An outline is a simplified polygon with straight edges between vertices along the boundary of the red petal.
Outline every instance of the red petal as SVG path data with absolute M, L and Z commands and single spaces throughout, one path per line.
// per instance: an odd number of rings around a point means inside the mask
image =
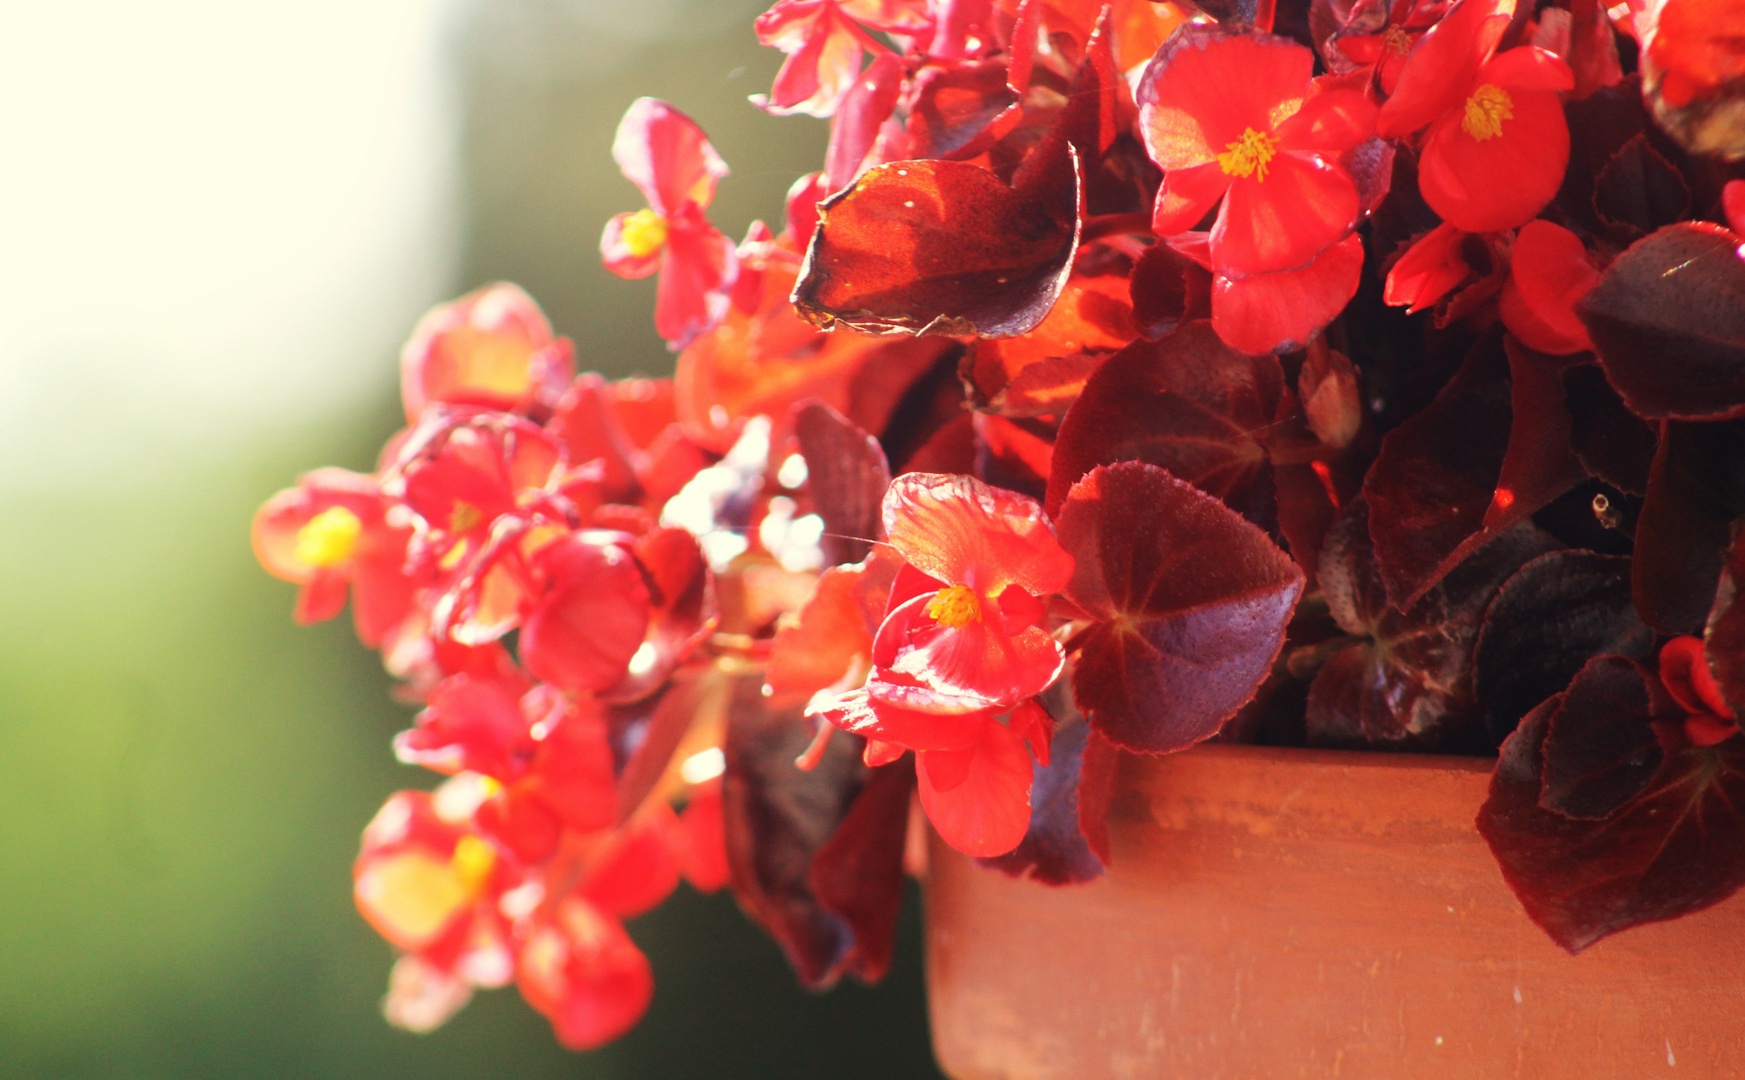
M 567 343 L 554 340 L 550 325 L 536 303 L 518 286 L 498 282 L 431 309 L 419 322 L 401 352 L 402 394 L 408 419 L 415 422 L 428 404 L 435 402 L 483 406 L 505 410 L 521 410 L 546 393 L 555 400 L 574 373 Z
M 892 612 L 880 629 L 874 653 L 880 656 L 879 674 L 889 673 L 956 699 L 978 700 L 986 707 L 1008 707 L 1049 687 L 1064 665 L 1064 649 L 1043 630 L 1032 626 L 1015 635 L 1006 635 L 992 619 L 998 615 L 985 604 L 986 617 L 958 628 L 940 626 L 924 612 L 931 597 L 917 597 Z
M 813 24 L 798 50 L 792 52 L 778 73 L 768 99 L 753 100 L 768 112 L 778 115 L 805 114 L 823 118 L 831 116 L 857 76 L 863 51 L 861 42 L 852 29 L 827 5 Z
M 1215 162 L 1207 164 L 1170 170 L 1159 188 L 1153 212 L 1153 231 L 1160 236 L 1168 236 L 1192 229 L 1231 187 L 1231 177 Z
M 1334 319 L 1357 290 L 1363 262 L 1363 249 L 1360 239 L 1355 234 L 1319 254 L 1308 267 L 1233 280 L 1222 276 L 1215 280 L 1212 301 L 1212 322 L 1220 337 L 1232 347 L 1246 353 L 1257 354 L 1302 348 L 1314 334 Z
M 300 589 L 293 615 L 294 621 L 300 625 L 309 625 L 335 617 L 344 609 L 349 589 L 349 581 L 346 575 L 337 571 L 318 570 Z
M 1493 53 L 1513 14 L 1516 0 L 1462 0 L 1418 41 L 1404 63 L 1391 96 L 1379 111 L 1377 133 L 1388 138 L 1403 137 L 1458 109 L 1473 87 L 1480 68 Z
M 957 474 L 909 473 L 894 480 L 883 502 L 883 520 L 891 544 L 917 569 L 948 584 L 968 584 L 985 596 L 996 596 L 1013 583 L 1040 597 L 1058 592 L 1072 576 L 1073 560 L 1060 548 L 1051 525 L 1036 500 Z
M 874 145 L 880 126 L 891 116 L 902 88 L 903 68 L 901 60 L 892 53 L 880 55 L 862 72 L 843 98 L 832 126 L 824 170 L 826 195 L 847 186 L 858 175 Z
M 1659 661 L 1660 678 L 1670 695 L 1688 714 L 1708 713 L 1732 720 L 1733 712 L 1727 705 L 1710 668 L 1702 640 L 1691 636 L 1681 636 L 1669 641 L 1661 650 Z
M 606 269 L 620 278 L 635 280 L 650 276 L 660 268 L 664 246 L 645 254 L 637 255 L 622 238 L 623 223 L 633 215 L 629 212 L 622 212 L 609 219 L 604 228 L 600 243 L 602 261 Z
M 1460 252 L 1464 232 L 1445 222 L 1417 240 L 1395 263 L 1389 272 L 1384 289 L 1384 303 L 1397 306 L 1408 306 L 1408 314 L 1415 313 L 1434 304 L 1464 281 L 1472 273 Z
M 534 676 L 571 692 L 604 690 L 617 682 L 642 643 L 648 622 L 649 596 L 633 560 L 620 549 L 595 545 L 571 538 L 554 542 L 539 554 L 557 584 L 526 619 L 520 635 L 521 657 Z
M 1352 229 L 1360 206 L 1355 184 L 1344 170 L 1315 158 L 1281 152 L 1269 164 L 1265 177 L 1235 178 L 1210 236 L 1214 270 L 1233 277 L 1302 267 Z
M 680 858 L 683 876 L 698 892 L 711 893 L 726 885 L 730 877 L 725 848 L 724 812 L 721 785 L 718 779 L 694 789 L 680 818 L 684 843 Z
M 821 708 L 808 711 L 808 716 L 822 716 L 837 727 L 875 742 L 916 750 L 950 750 L 971 748 L 981 736 L 981 728 L 988 718 L 985 712 L 942 714 L 919 712 L 881 701 L 872 695 L 875 688 L 842 694 Z
M 1532 219 L 1557 191 L 1568 163 L 1570 138 L 1561 103 L 1555 92 L 1526 89 L 1510 91 L 1512 117 L 1503 120 L 1501 134 L 1481 141 L 1463 130 L 1464 111 L 1456 110 L 1431 127 L 1420 161 L 1419 187 L 1427 204 L 1448 222 L 1468 232 L 1487 232 L 1516 227 Z
M 1356 90 L 1332 89 L 1314 94 L 1305 101 L 1302 108 L 1278 126 L 1274 133 L 1282 151 L 1312 152 L 1335 155 L 1354 148 L 1374 135 L 1378 108 L 1368 94 Z
M 663 254 L 655 313 L 655 327 L 661 337 L 676 346 L 682 346 L 696 336 L 713 328 L 726 313 L 728 300 L 725 290 L 731 286 L 736 264 L 734 242 L 705 221 L 694 227 L 677 227 L 676 221 Z
M 1727 183 L 1723 189 L 1722 201 L 1725 214 L 1732 229 L 1735 233 L 1745 234 L 1745 180 L 1732 180 Z
M 938 790 L 933 779 L 933 753 L 918 754 L 919 791 L 922 808 L 943 839 L 957 850 L 976 857 L 991 857 L 1009 852 L 1021 842 L 1029 826 L 1032 764 L 1019 738 L 997 722 L 987 722 L 981 741 L 974 748 L 964 777 L 946 791 Z
M 647 1008 L 653 992 L 652 969 L 618 922 L 580 899 L 570 898 L 562 903 L 549 921 L 538 925 L 521 946 L 517 958 L 517 982 L 526 1000 L 552 1022 L 555 1034 L 564 1046 L 577 1050 L 597 1047 L 613 1040 L 633 1026 Z
M 1493 58 L 1480 70 L 1475 80 L 1476 85 L 1493 84 L 1511 89 L 1533 89 L 1560 92 L 1574 89 L 1574 75 L 1568 64 L 1551 52 L 1534 46 L 1524 46 L 1511 49 Z
M 1513 249 L 1511 274 L 1499 302 L 1504 323 L 1522 342 L 1537 351 L 1557 356 L 1592 350 L 1594 345 L 1573 307 L 1597 285 L 1602 275 L 1590 264 L 1583 243 L 1570 231 L 1547 221 L 1535 220 L 1521 228 Z
M 613 156 L 624 176 L 640 189 L 649 206 L 664 217 L 672 218 L 688 202 L 706 208 L 713 197 L 716 181 L 730 171 L 699 128 L 690 118 L 664 102 L 646 96 L 633 102 L 620 122 L 613 144 Z
M 1167 171 L 1215 162 L 1217 155 L 1250 128 L 1270 133 L 1276 108 L 1306 95 L 1315 57 L 1309 49 L 1287 39 L 1257 34 L 1233 35 L 1214 29 L 1188 28 L 1179 32 L 1146 69 L 1138 93 L 1141 110 L 1141 133 L 1152 159 Z
M 679 881 L 679 865 L 669 840 L 679 827 L 670 809 L 659 803 L 657 812 L 618 835 L 609 849 L 597 858 L 578 888 L 577 894 L 601 910 L 621 918 L 630 918 L 656 908 L 672 891 Z

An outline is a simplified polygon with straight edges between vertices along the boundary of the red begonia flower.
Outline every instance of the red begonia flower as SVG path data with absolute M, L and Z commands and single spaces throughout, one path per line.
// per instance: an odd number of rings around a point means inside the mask
M 1723 211 L 1733 232 L 1743 238 L 1737 252 L 1745 260 L 1745 180 L 1731 180 L 1724 186 L 1722 201 Z
M 270 574 L 302 586 L 293 615 L 298 623 L 307 624 L 331 618 L 342 609 L 350 592 L 357 634 L 366 646 L 376 647 L 412 613 L 420 581 L 405 569 L 411 528 L 387 523 L 388 504 L 375 477 L 328 467 L 305 475 L 296 487 L 278 492 L 256 512 L 252 528 L 253 551 Z
M 1259 34 L 1233 35 L 1218 29 L 1191 27 L 1178 32 L 1147 69 L 1139 88 L 1141 129 L 1149 154 L 1166 172 L 1154 209 L 1154 229 L 1161 237 L 1189 230 L 1221 199 L 1223 204 L 1210 235 L 1211 268 L 1230 277 L 1302 267 L 1353 230 L 1361 209 L 1356 185 L 1337 160 L 1373 134 L 1375 107 L 1365 94 L 1311 78 L 1314 53 L 1293 41 Z
M 534 301 L 516 285 L 498 282 L 431 309 L 419 322 L 401 352 L 402 394 L 408 420 L 416 423 L 425 408 L 432 403 L 479 406 L 507 411 L 525 412 L 537 405 L 550 409 L 573 378 L 573 346 L 567 338 L 554 338 L 549 322 Z
M 1023 840 L 1029 825 L 1033 764 L 1019 736 L 984 713 L 978 740 L 967 749 L 922 751 L 917 754 L 918 795 L 924 811 L 942 838 L 954 848 L 972 856 L 991 857 L 1008 853 Z
M 431 793 L 403 791 L 391 796 L 365 830 L 360 853 L 354 865 L 354 898 L 361 913 L 384 938 L 400 950 L 422 953 L 447 968 L 466 949 L 474 920 L 494 918 L 492 898 L 518 882 L 492 845 L 461 823 L 444 819 Z
M 691 118 L 654 98 L 640 98 L 629 107 L 618 128 L 612 152 L 624 176 L 637 186 L 649 205 L 643 210 L 618 214 L 608 221 L 601 239 L 601 252 L 605 267 L 622 278 L 636 279 L 660 272 L 655 318 L 657 332 L 676 348 L 715 325 L 725 313 L 736 269 L 735 244 L 705 218 L 717 180 L 727 174 L 728 168 Z
M 724 805 L 721 780 L 714 779 L 692 788 L 689 800 L 680 816 L 680 831 L 677 839 L 680 868 L 685 879 L 698 892 L 713 893 L 729 883 L 730 871 L 726 853 Z
M 538 913 L 517 954 L 517 982 L 526 1001 L 550 1020 L 559 1041 L 570 1049 L 589 1049 L 607 1043 L 632 1027 L 646 1010 L 653 993 L 652 970 L 645 956 L 637 949 L 618 920 L 580 897 L 572 896 L 561 901 L 548 913 Z
M 1602 273 L 1594 267 L 1581 240 L 1568 230 L 1544 220 L 1535 220 L 1522 227 L 1514 245 L 1509 278 L 1499 297 L 1499 312 L 1505 325 L 1520 341 L 1536 351 L 1550 355 L 1566 355 L 1594 349 L 1585 326 L 1576 315 L 1573 307 L 1599 283 Z
M 1469 233 L 1515 228 L 1531 219 L 1553 197 L 1562 181 L 1569 154 L 1569 134 L 1558 92 L 1573 89 L 1574 77 L 1567 64 L 1546 50 L 1528 46 L 1493 55 L 1513 8 L 1513 0 L 1464 0 L 1411 51 L 1395 93 L 1381 108 L 1377 130 L 1386 137 L 1403 137 L 1428 124 L 1419 162 L 1419 187 L 1426 202 L 1447 222 Z
M 832 116 L 859 73 L 864 50 L 880 55 L 891 51 L 868 34 L 867 29 L 910 35 L 929 27 L 931 20 L 926 0 L 781 0 L 756 20 L 754 27 L 760 42 L 788 54 L 768 96 L 754 95 L 751 101 L 774 115 L 802 113 L 822 118 Z
M 1064 651 L 1041 626 L 1047 598 L 1066 585 L 1075 562 L 1059 545 L 1040 505 L 1030 498 L 961 475 L 909 473 L 894 480 L 883 502 L 883 518 L 889 541 L 911 566 L 939 586 L 936 592 L 916 596 L 892 608 L 874 640 L 872 695 L 921 712 L 961 712 L 971 708 L 1010 707 L 1050 686 L 1064 665 Z
M 1703 640 L 1690 636 L 1682 636 L 1669 641 L 1661 650 L 1659 661 L 1659 677 L 1672 698 L 1688 715 L 1684 727 L 1687 737 L 1700 746 L 1714 745 L 1738 733 L 1739 727 L 1735 714 L 1725 701 L 1708 663 Z
M 665 802 L 655 802 L 623 828 L 612 835 L 601 850 L 591 853 L 589 868 L 576 887 L 576 894 L 603 912 L 626 920 L 652 910 L 669 896 L 680 880 L 679 843 L 680 821 Z
M 431 693 L 425 709 L 416 716 L 413 728 L 400 732 L 394 739 L 395 756 L 404 763 L 418 765 L 451 775 L 465 770 L 485 774 L 505 783 L 519 778 L 536 747 L 531 723 L 520 703 L 527 686 L 469 674 L 456 674 L 442 681 Z

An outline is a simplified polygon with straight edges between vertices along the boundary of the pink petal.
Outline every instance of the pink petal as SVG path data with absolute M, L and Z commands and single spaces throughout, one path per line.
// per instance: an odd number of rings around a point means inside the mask
M 664 217 L 672 218 L 688 201 L 704 208 L 711 202 L 716 182 L 730 171 L 699 128 L 690 118 L 664 102 L 645 96 L 634 101 L 621 120 L 613 143 L 613 156 L 625 176 L 640 189 L 649 206 Z
M 996 596 L 1013 583 L 1040 597 L 1058 592 L 1072 576 L 1073 560 L 1059 545 L 1051 525 L 1034 499 L 958 474 L 908 473 L 894 480 L 883 501 L 883 521 L 891 543 L 913 567 L 948 584 L 968 584 L 987 596 Z

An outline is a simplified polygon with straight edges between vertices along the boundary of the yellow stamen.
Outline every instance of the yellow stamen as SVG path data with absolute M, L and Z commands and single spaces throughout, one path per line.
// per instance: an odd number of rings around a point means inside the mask
M 489 844 L 476 836 L 466 835 L 457 841 L 449 863 L 469 894 L 477 895 L 494 867 L 496 856 Z
M 474 529 L 482 520 L 483 515 L 479 508 L 465 501 L 456 499 L 452 507 L 449 528 L 450 534 L 459 535 Z
M 361 521 L 355 513 L 341 506 L 333 506 L 313 516 L 297 532 L 294 556 L 296 561 L 307 566 L 325 569 L 339 565 L 350 559 L 354 552 L 361 532 Z
M 666 219 L 651 209 L 645 208 L 629 215 L 623 220 L 620 230 L 620 236 L 625 246 L 633 256 L 640 258 L 645 257 L 659 250 L 667 242 L 668 226 Z
M 956 584 L 939 590 L 927 605 L 926 614 L 942 626 L 954 629 L 960 628 L 973 622 L 981 621 L 982 616 L 980 599 L 975 590 L 968 585 Z
M 1383 47 L 1389 53 L 1395 55 L 1403 55 L 1409 52 L 1412 43 L 1408 34 L 1400 26 L 1391 26 L 1383 33 Z
M 1238 140 L 1227 144 L 1227 152 L 1217 155 L 1218 163 L 1227 174 L 1241 178 L 1246 178 L 1252 175 L 1259 181 L 1265 181 L 1266 168 L 1276 152 L 1276 139 L 1251 127 L 1245 130 Z
M 1492 83 L 1481 86 L 1466 100 L 1461 129 L 1478 141 L 1500 136 L 1503 121 L 1512 118 L 1512 100 L 1506 91 Z

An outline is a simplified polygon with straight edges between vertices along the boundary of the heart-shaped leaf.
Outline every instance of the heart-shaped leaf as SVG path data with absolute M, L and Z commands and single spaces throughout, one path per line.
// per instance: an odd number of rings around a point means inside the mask
M 1570 756 L 1584 726 L 1613 748 L 1646 745 L 1648 718 L 1636 716 L 1637 736 L 1620 739 L 1613 725 L 1588 723 L 1587 709 L 1614 710 L 1619 687 L 1611 685 L 1605 693 L 1556 696 L 1534 709 L 1505 744 L 1477 823 L 1526 913 L 1561 946 L 1574 954 L 1610 934 L 1644 923 L 1669 919 L 1714 905 L 1736 892 L 1745 880 L 1745 739 L 1735 737 L 1704 749 L 1680 740 L 1665 748 L 1663 761 L 1644 787 L 1601 818 L 1571 817 L 1544 804 L 1554 736 L 1568 742 L 1559 753 Z M 1640 684 L 1629 692 L 1637 700 L 1652 696 L 1651 677 L 1634 666 L 1624 670 L 1602 657 L 1577 678 Z
M 808 467 L 808 489 L 814 510 L 822 519 L 826 530 L 820 542 L 828 565 L 858 562 L 864 558 L 880 534 L 880 503 L 890 482 L 890 470 L 878 441 L 823 401 L 808 400 L 794 409 L 793 427 Z
M 1608 378 L 1634 413 L 1649 419 L 1721 419 L 1745 415 L 1745 262 L 1735 254 L 1741 238 L 1718 226 L 1697 221 L 1670 225 L 1637 242 L 1610 264 L 1599 284 L 1577 306 L 1577 313 L 1588 329 Z
M 1097 467 L 1071 487 L 1056 521 L 1061 543 L 1076 559 L 1076 570 L 1065 594 L 1098 621 L 1082 637 L 1073 680 L 1074 698 L 1095 729 L 1118 746 L 1149 753 L 1175 752 L 1209 737 L 1253 695 L 1282 647 L 1285 629 L 1305 581 L 1299 568 L 1267 535 L 1216 500 L 1156 466 L 1136 461 Z

